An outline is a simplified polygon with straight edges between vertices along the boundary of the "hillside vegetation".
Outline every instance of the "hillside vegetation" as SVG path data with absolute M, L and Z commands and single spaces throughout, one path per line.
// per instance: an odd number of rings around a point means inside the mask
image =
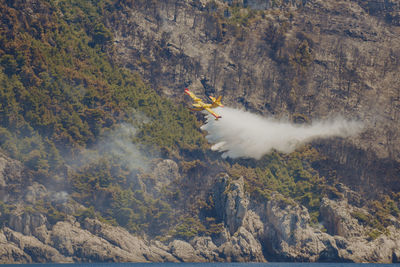
M 113 57 L 116 53 L 114 33 L 108 22 L 117 20 L 124 7 L 140 7 L 149 12 L 157 1 L 65 0 L 12 1 L 0 0 L 0 148 L 6 155 L 23 163 L 27 169 L 21 185 L 8 193 L 13 196 L 0 202 L 1 226 L 8 226 L 11 214 L 19 211 L 44 214 L 51 226 L 71 216 L 81 223 L 87 218 L 96 218 L 107 224 L 122 226 L 130 232 L 164 241 L 175 239 L 191 240 L 194 236 L 216 236 L 224 230 L 224 222 L 218 215 L 215 196 L 212 192 L 216 176 L 222 172 L 229 174 L 231 182 L 243 178 L 246 191 L 255 207 L 263 205 L 279 193 L 280 201 L 289 206 L 303 205 L 310 213 L 312 226 L 327 231 L 320 223 L 325 219 L 321 217 L 320 206 L 323 198 L 342 199 L 348 197 L 338 190 L 340 184 L 334 169 L 330 169 L 327 158 L 310 144 L 288 155 L 274 152 L 257 161 L 249 159 L 225 160 L 217 153 L 211 151 L 200 128 L 202 121 L 187 109 L 182 100 L 161 95 L 157 86 L 160 82 L 148 78 L 156 72 L 142 76 L 142 71 L 158 69 L 144 55 L 127 68 Z M 297 36 L 300 41 L 291 55 L 282 53 L 285 22 L 278 29 L 272 22 L 264 36 L 272 48 L 270 52 L 274 61 L 285 71 L 294 77 L 291 88 L 301 88 L 312 61 L 308 36 Z M 206 33 L 211 41 L 222 42 L 227 35 L 243 43 L 243 33 L 270 15 L 266 12 L 250 10 L 236 4 L 226 8 L 231 17 L 225 18 L 215 1 L 210 1 L 205 7 L 209 17 L 215 20 L 215 31 Z M 362 206 L 367 207 L 371 214 L 353 212 L 353 218 L 375 230 L 370 240 L 387 233 L 386 227 L 399 218 L 399 193 L 391 192 L 379 199 L 366 199 Z M 45 185 L 48 190 L 65 193 L 67 201 L 61 202 L 55 199 L 51 201 L 39 200 L 33 204 L 24 203 L 23 190 L 34 182 Z M 287 93 L 288 110 L 295 111 L 295 90 Z M 305 122 L 308 118 L 304 114 L 292 115 Z M 168 176 L 170 180 L 164 184 L 158 180 Z M 167 167 L 163 165 L 166 159 L 172 160 Z M 285 14 L 287 20 L 291 18 L 290 12 Z
M 30 170 L 31 180 L 47 184 L 54 184 L 60 190 L 66 187 L 75 193 L 76 199 L 89 207 L 94 205 L 94 197 L 104 191 L 108 191 L 109 206 L 102 208 L 103 215 L 133 230 L 146 222 L 149 217 L 147 213 L 157 213 L 169 208 L 168 204 L 152 199 L 137 199 L 127 178 L 134 170 L 127 171 L 121 160 L 104 152 L 87 166 L 82 167 L 78 174 L 69 175 L 63 166 L 76 160 L 85 149 L 91 149 L 109 132 L 123 124 L 128 124 L 135 131 L 134 135 L 126 136 L 132 144 L 137 144 L 144 160 L 150 161 L 152 157 L 164 152 L 179 154 L 179 148 L 192 149 L 204 149 L 205 141 L 198 127 L 198 123 L 186 108 L 158 95 L 136 74 L 119 67 L 109 58 L 107 51 L 112 50 L 112 34 L 104 25 L 102 19 L 114 9 L 111 1 L 84 2 L 80 1 L 40 1 L 33 7 L 22 1 L 1 1 L 1 19 L 3 23 L 0 40 L 0 99 L 1 103 L 0 122 L 0 146 L 8 155 L 23 162 Z M 44 209 L 51 213 L 55 207 L 44 205 Z M 62 214 L 49 214 L 55 218 L 62 219 Z M 85 212 L 94 216 L 94 209 Z

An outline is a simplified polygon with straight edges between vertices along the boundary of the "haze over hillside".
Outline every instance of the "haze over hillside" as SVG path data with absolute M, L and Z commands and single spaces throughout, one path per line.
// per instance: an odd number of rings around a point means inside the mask
M 99 262 L 310 261 L 397 262 L 400 257 L 400 78 L 400 4 L 393 0 L 222 1 L 194 0 L 98 0 L 94 1 L 60 0 L 0 1 L 0 263 L 77 262 Z M 199 112 L 190 111 L 191 99 L 182 93 L 186 86 L 204 100 L 210 95 L 222 97 L 225 108 L 216 111 L 223 117 L 216 121 Z

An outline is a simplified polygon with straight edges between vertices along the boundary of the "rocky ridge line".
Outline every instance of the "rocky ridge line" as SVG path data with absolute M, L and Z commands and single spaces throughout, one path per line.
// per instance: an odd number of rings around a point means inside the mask
M 308 210 L 302 206 L 287 200 L 277 193 L 267 202 L 259 204 L 249 198 L 245 192 L 243 179 L 232 180 L 228 175 L 224 174 L 217 177 L 212 194 L 219 218 L 224 224 L 223 230 L 215 236 L 196 236 L 188 242 L 181 240 L 175 240 L 165 243 L 133 235 L 122 228 L 103 223 L 96 219 L 86 218 L 81 224 L 72 216 L 51 225 L 44 214 L 17 209 L 11 216 L 8 224 L 0 230 L 0 255 L 1 263 L 68 262 L 212 262 L 216 261 L 261 262 L 268 260 L 307 261 L 380 262 L 385 263 L 396 262 L 400 255 L 400 222 L 393 217 L 393 225 L 388 227 L 386 232 L 371 241 L 367 234 L 371 228 L 360 223 L 351 214 L 355 212 L 369 213 L 365 209 L 352 205 L 357 198 L 357 193 L 342 185 L 341 191 L 350 198 L 338 199 L 323 198 L 320 211 L 324 219 L 323 226 L 327 231 L 322 231 L 320 226 L 311 225 Z M 11 166 L 19 163 L 3 156 L 2 161 L 7 163 L 0 173 L 0 178 L 12 180 L 12 176 L 19 177 L 22 170 Z M 19 204 L 21 208 L 28 196 L 37 195 L 44 196 L 50 194 L 43 185 L 34 182 L 21 198 Z M 17 170 L 15 173 L 3 171 L 7 169 Z

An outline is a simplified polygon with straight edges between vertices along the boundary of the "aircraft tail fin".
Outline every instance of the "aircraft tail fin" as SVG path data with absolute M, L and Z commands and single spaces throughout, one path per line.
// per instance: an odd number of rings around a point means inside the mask
M 213 103 L 212 104 L 213 107 L 219 107 L 217 106 L 224 107 L 224 106 L 221 102 L 222 96 L 220 96 L 217 98 L 210 96 L 210 100 L 211 99 Z

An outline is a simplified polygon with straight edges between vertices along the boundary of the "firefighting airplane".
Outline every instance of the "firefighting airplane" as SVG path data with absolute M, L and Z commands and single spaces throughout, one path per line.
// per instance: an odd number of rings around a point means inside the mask
M 207 104 L 203 102 L 200 98 L 196 97 L 193 93 L 186 88 L 185 89 L 185 93 L 189 95 L 195 102 L 195 103 L 191 104 L 196 108 L 192 108 L 191 110 L 198 111 L 206 110 L 207 111 L 215 117 L 216 119 L 217 120 L 222 117 L 213 111 L 212 108 L 221 107 L 223 107 L 223 104 L 221 102 L 222 95 L 217 98 L 210 96 L 209 96 L 212 101 L 212 103 L 211 104 Z

